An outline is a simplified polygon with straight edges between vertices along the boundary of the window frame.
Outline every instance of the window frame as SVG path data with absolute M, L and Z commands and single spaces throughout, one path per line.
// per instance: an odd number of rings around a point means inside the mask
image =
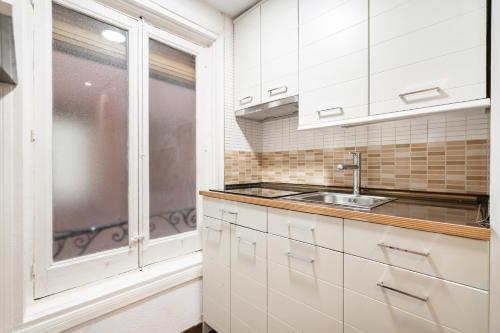
M 139 201 L 141 220 L 140 224 L 143 240 L 140 253 L 140 267 L 201 250 L 200 231 L 200 222 L 202 218 L 199 192 L 201 185 L 202 170 L 201 169 L 203 152 L 201 138 L 201 124 L 204 115 L 201 108 L 202 102 L 200 88 L 208 60 L 207 50 L 197 45 L 142 21 L 141 27 L 142 47 L 142 80 L 140 84 L 142 88 L 141 97 L 141 126 L 140 133 L 141 147 L 140 182 L 141 193 Z M 197 57 L 195 70 L 196 76 L 196 191 L 196 217 L 197 221 L 196 230 L 150 240 L 149 227 L 149 110 L 149 39 L 151 39 Z
M 33 177 L 34 223 L 34 262 L 32 272 L 34 276 L 34 299 L 40 298 L 138 268 L 139 250 L 137 246 L 122 247 L 57 262 L 52 260 L 52 222 L 52 112 L 52 1 L 37 2 L 34 10 L 36 28 L 34 34 L 35 45 L 34 50 L 34 92 L 37 109 L 33 110 L 34 124 L 32 134 L 35 138 L 33 151 L 34 161 Z M 138 72 L 139 60 L 139 26 L 138 21 L 115 10 L 89 0 L 55 0 L 53 2 L 75 11 L 128 31 L 128 70 L 129 80 L 128 97 L 129 101 L 128 110 L 128 215 L 129 244 L 133 244 L 132 239 L 138 235 L 139 225 L 139 210 L 137 206 L 139 189 L 138 169 L 139 161 L 138 123 L 139 119 Z

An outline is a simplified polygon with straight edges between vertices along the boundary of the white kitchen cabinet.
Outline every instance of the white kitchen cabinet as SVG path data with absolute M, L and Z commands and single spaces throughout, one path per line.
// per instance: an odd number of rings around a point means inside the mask
M 347 253 L 444 279 L 482 289 L 487 290 L 489 285 L 489 243 L 485 241 L 396 227 L 345 219 L 344 224 L 344 249 Z
M 335 0 L 328 1 L 320 0 L 300 0 L 299 5 L 299 119 L 299 128 L 310 128 L 334 125 L 338 121 L 368 116 L 368 88 L 369 84 L 368 75 L 368 0 L 353 0 L 349 1 Z
M 444 0 L 440 1 L 426 0 L 371 0 L 370 5 L 370 114 L 374 115 L 474 100 L 486 98 L 487 64 L 487 0 Z
M 234 100 L 235 109 L 241 109 L 260 104 L 261 102 L 261 9 L 260 5 L 252 9 L 241 16 L 234 22 L 234 69 L 235 81 L 234 94 L 235 102 Z
M 349 290 L 415 315 L 420 317 L 463 333 L 486 333 L 488 329 L 488 310 L 489 300 L 487 291 L 477 289 L 395 267 L 369 260 L 346 254 L 344 260 L 345 281 L 344 287 Z
M 281 237 L 268 234 L 268 298 L 269 332 L 323 332 L 327 333 L 342 332 L 343 310 L 343 253 Z
M 292 211 L 211 198 L 203 198 L 203 248 L 204 252 L 203 275 L 203 321 L 219 332 L 248 333 L 322 332 L 377 333 L 488 333 L 489 301 L 489 243 L 485 241 L 372 223 Z
M 235 109 L 237 110 L 296 95 L 298 91 L 298 0 L 268 0 L 247 12 L 235 20 L 234 27 Z
M 231 332 L 243 332 L 263 333 L 267 332 L 267 242 L 266 233 L 235 225 L 231 225 Z
M 261 94 L 263 103 L 295 95 L 298 93 L 298 0 L 268 0 L 261 5 L 261 48 L 262 70 L 262 87 Z
M 203 220 L 203 229 L 202 233 L 203 243 L 203 321 L 220 333 L 230 333 L 230 224 L 219 219 L 210 218 L 205 216 Z

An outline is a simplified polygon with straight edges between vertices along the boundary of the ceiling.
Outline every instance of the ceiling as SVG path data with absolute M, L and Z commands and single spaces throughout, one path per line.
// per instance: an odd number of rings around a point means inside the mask
M 235 17 L 242 13 L 253 5 L 260 1 L 258 0 L 202 0 L 205 2 L 215 8 L 221 11 L 231 17 Z

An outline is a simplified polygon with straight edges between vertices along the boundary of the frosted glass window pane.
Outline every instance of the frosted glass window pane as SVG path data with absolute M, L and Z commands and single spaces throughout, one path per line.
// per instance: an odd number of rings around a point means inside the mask
M 150 39 L 149 46 L 150 55 L 149 88 L 149 161 L 150 226 L 150 238 L 160 238 L 196 229 L 196 102 L 195 79 L 195 57 Z
M 116 27 L 53 3 L 53 147 L 53 260 L 66 259 L 128 245 L 128 129 L 128 85 L 127 32 Z

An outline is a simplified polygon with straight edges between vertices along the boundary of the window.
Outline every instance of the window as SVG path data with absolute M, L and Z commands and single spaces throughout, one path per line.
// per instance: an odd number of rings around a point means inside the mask
M 198 62 L 203 58 L 201 48 L 179 38 L 96 3 L 66 0 L 37 7 L 35 14 L 46 28 L 35 32 L 39 42 L 35 52 L 35 95 L 40 107 L 35 110 L 37 140 L 35 146 L 35 297 L 42 297 L 160 261 L 200 250 L 197 226 L 197 204 L 199 147 L 197 133 L 200 122 L 197 101 Z

